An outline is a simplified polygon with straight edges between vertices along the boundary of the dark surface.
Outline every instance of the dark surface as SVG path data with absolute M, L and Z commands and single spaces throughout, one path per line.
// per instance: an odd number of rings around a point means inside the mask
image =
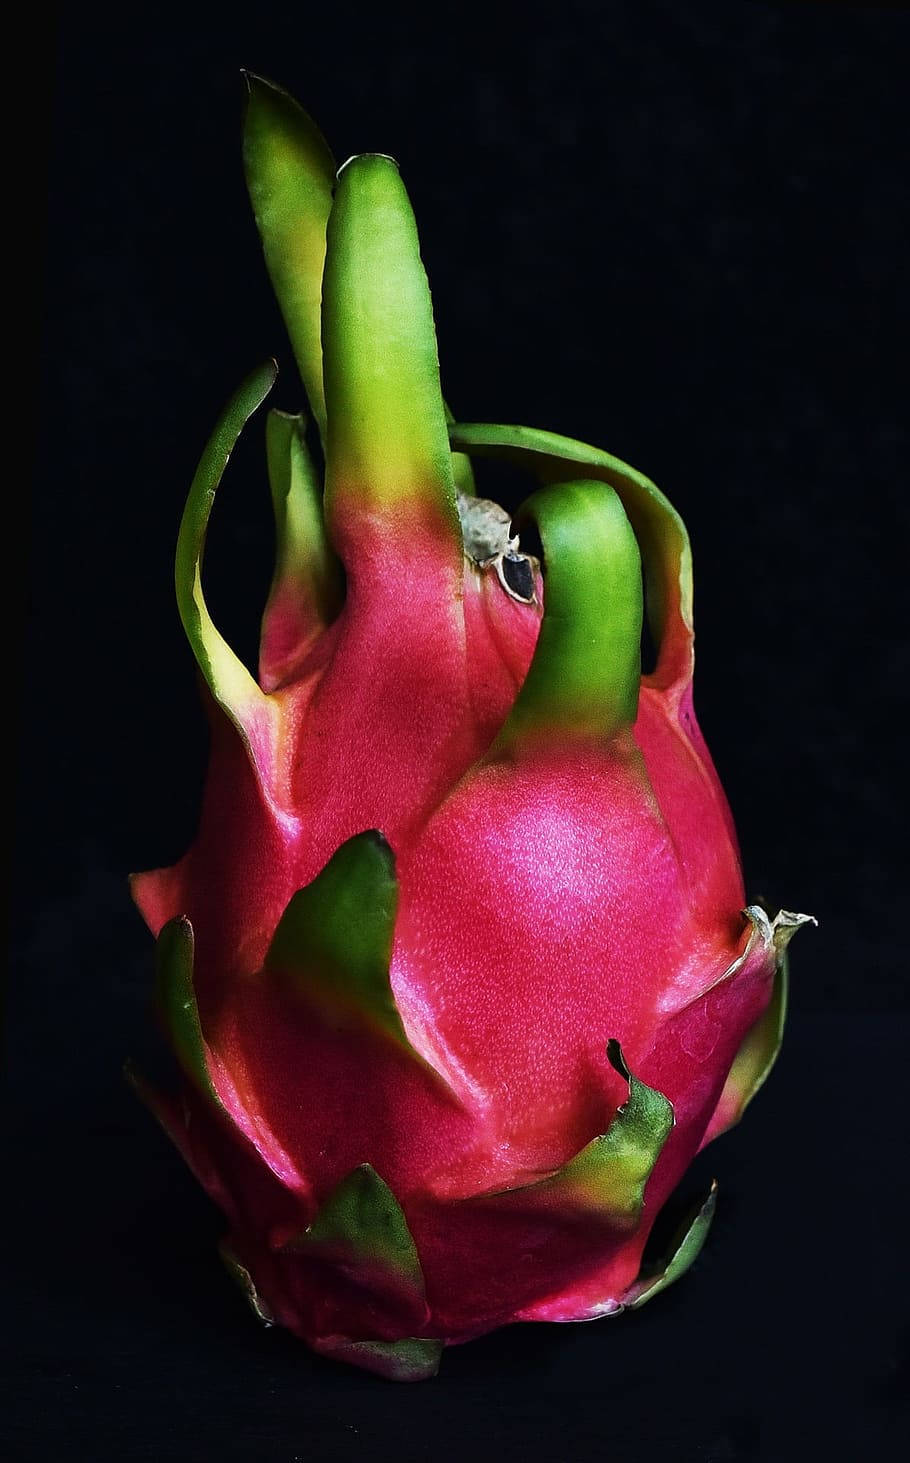
M 30 560 L 10 1054 L 14 1122 L 7 1163 L 16 1229 L 6 1257 L 11 1384 L 0 1424 L 6 1457 L 121 1459 L 547 1458 L 701 1460 L 898 1457 L 902 1446 L 900 1320 L 906 1308 L 904 1064 L 908 1038 L 902 841 L 906 694 L 906 81 L 910 17 L 884 7 L 603 1 L 559 4 L 541 18 L 519 6 L 440 9 L 408 21 L 388 9 L 255 5 L 247 17 L 183 8 L 73 9 L 58 27 L 53 95 L 40 460 Z M 238 148 L 241 64 L 281 80 L 312 110 L 341 158 L 358 149 L 395 153 L 415 205 L 434 296 L 446 392 L 462 419 L 524 421 L 599 443 L 653 475 L 682 511 L 694 539 L 699 637 L 698 709 L 741 830 L 749 891 L 819 915 L 821 927 L 795 943 L 793 1009 L 783 1060 L 742 1126 L 702 1158 L 698 1177 L 720 1177 L 718 1220 L 693 1274 L 635 1316 L 576 1328 L 516 1328 L 446 1355 L 438 1381 L 403 1389 L 317 1361 L 284 1334 L 260 1332 L 222 1273 L 213 1248 L 219 1221 L 119 1078 L 121 1058 L 145 1046 L 151 943 L 126 898 L 125 872 L 174 860 L 192 834 L 206 749 L 191 665 L 172 602 L 170 563 L 185 487 L 216 410 L 251 365 L 275 351 L 284 367 L 276 402 L 296 406 L 296 385 L 244 195 Z M 270 523 L 257 430 L 241 448 L 214 521 L 207 567 L 210 599 L 230 639 L 248 656 L 269 574 Z

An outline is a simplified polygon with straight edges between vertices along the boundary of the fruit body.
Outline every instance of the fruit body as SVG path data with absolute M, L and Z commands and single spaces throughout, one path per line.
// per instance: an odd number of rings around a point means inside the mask
M 184 1074 L 179 1098 L 139 1087 L 230 1224 L 224 1255 L 261 1317 L 286 1325 L 320 1351 L 403 1380 L 433 1374 L 442 1348 L 515 1319 L 589 1319 L 640 1304 L 692 1263 L 712 1217 L 713 1191 L 661 1268 L 641 1265 L 652 1222 L 699 1148 L 736 1120 L 776 1055 L 783 1016 L 786 942 L 804 917 L 746 909 L 732 819 L 693 713 L 689 542 L 679 517 L 649 480 L 604 452 L 534 429 L 453 424 L 441 397 L 431 307 L 409 204 L 394 163 L 376 154 L 353 159 L 338 174 L 314 125 L 281 90 L 250 77 L 244 154 L 254 210 L 325 456 L 324 488 L 308 455 L 306 419 L 270 412 L 266 445 L 277 526 L 277 566 L 254 680 L 212 624 L 201 587 L 202 548 L 215 489 L 236 437 L 275 379 L 272 364 L 252 373 L 228 406 L 198 466 L 180 532 L 176 576 L 179 611 L 201 670 L 212 729 L 212 756 L 197 841 L 176 867 L 136 876 L 134 895 L 159 944 L 158 1009 Z M 539 485 L 514 520 L 474 493 L 469 457 L 502 456 L 527 468 Z M 658 647 L 655 667 L 640 674 L 642 613 Z

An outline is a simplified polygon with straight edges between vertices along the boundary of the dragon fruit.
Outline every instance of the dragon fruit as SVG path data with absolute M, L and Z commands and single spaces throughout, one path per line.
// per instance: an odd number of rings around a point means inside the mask
M 158 943 L 157 1010 L 182 1072 L 173 1094 L 132 1078 L 229 1224 L 223 1257 L 262 1320 L 287 1326 L 319 1352 L 401 1380 L 433 1375 L 443 1349 L 515 1320 L 586 1320 L 641 1306 L 692 1264 L 711 1222 L 713 1188 L 659 1263 L 642 1258 L 653 1222 L 698 1150 L 737 1121 L 774 1061 L 784 1022 L 787 942 L 806 917 L 745 904 L 732 819 L 692 709 L 691 551 L 681 518 L 648 479 L 607 453 L 541 430 L 455 423 L 441 396 L 432 310 L 412 213 L 396 164 L 384 155 L 355 156 L 338 172 L 317 127 L 282 89 L 249 75 L 243 161 L 257 223 L 311 415 L 267 414 L 266 453 L 277 527 L 277 569 L 263 619 L 258 677 L 253 678 L 211 621 L 200 580 L 207 523 L 219 480 L 242 426 L 266 398 L 278 369 L 270 362 L 246 379 L 219 420 L 192 483 L 177 545 L 176 586 L 180 616 L 199 667 L 211 725 L 211 760 L 197 841 L 176 866 L 135 876 L 134 896 Z M 508 458 L 538 484 L 514 518 L 474 492 L 471 457 Z M 641 674 L 643 604 L 657 656 Z M 311 450 L 321 441 L 324 488 Z

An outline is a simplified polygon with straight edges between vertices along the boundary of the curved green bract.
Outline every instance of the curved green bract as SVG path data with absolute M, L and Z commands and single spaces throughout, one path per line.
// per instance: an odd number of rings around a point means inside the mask
M 783 952 L 779 957 L 775 973 L 771 999 L 765 1010 L 748 1032 L 733 1062 L 718 1103 L 717 1113 L 723 1114 L 723 1132 L 739 1122 L 748 1106 L 767 1079 L 778 1057 L 782 1043 L 787 1013 L 789 979 L 787 955 Z
M 169 921 L 160 931 L 156 946 L 156 1003 L 168 1038 L 181 1067 L 199 1091 L 221 1109 L 222 1104 L 211 1078 L 206 1053 L 207 1049 L 201 1026 L 194 986 L 194 935 L 192 925 L 186 917 L 180 916 Z
M 269 600 L 263 618 L 264 631 L 268 628 L 270 612 L 293 613 L 298 625 L 300 642 L 335 618 L 342 605 L 344 591 L 342 569 L 328 541 L 322 513 L 322 488 L 305 442 L 306 417 L 275 410 L 269 411 L 266 424 L 267 463 L 276 527 L 276 564 Z M 263 656 L 268 661 L 270 648 L 266 634 L 262 647 Z M 263 675 L 269 669 L 261 663 Z
M 522 464 L 547 484 L 581 477 L 595 478 L 611 485 L 618 494 L 638 540 L 645 577 L 645 610 L 658 654 L 657 665 L 647 679 L 652 684 L 664 687 L 692 677 L 692 565 L 688 535 L 679 514 L 650 480 L 620 460 L 594 447 L 548 432 L 520 426 L 459 423 L 450 427 L 451 448 L 473 455 L 502 456 Z
M 424 1278 L 415 1244 L 402 1209 L 390 1188 L 368 1163 L 360 1165 L 342 1181 L 322 1204 L 313 1223 L 301 1237 L 286 1244 L 282 1248 L 340 1265 L 354 1279 L 370 1286 L 389 1281 L 421 1309 L 425 1302 Z
M 323 293 L 323 353 L 328 422 L 326 514 L 333 531 L 346 515 L 392 514 L 410 506 L 446 527 L 460 554 L 460 533 L 445 411 L 441 393 L 431 301 L 411 207 L 394 160 L 376 155 L 355 157 L 340 170 L 329 226 Z
M 251 373 L 228 402 L 206 446 L 192 482 L 180 526 L 175 559 L 175 587 L 181 621 L 198 665 L 213 695 L 249 743 L 255 721 L 269 706 L 267 698 L 213 623 L 204 598 L 201 579 L 206 532 L 215 495 L 231 453 L 247 420 L 265 399 L 278 373 L 273 360 Z
M 406 1382 L 429 1379 L 437 1374 L 444 1346 L 443 1342 L 432 1338 L 406 1338 L 396 1341 L 356 1341 L 346 1337 L 335 1336 L 317 1339 L 312 1342 L 314 1350 L 332 1359 L 355 1365 L 391 1380 Z
M 678 1233 L 671 1247 L 671 1257 L 662 1267 L 648 1275 L 643 1275 L 624 1299 L 626 1308 L 635 1309 L 643 1305 L 681 1277 L 692 1265 L 703 1248 L 714 1216 L 716 1206 L 717 1182 L 712 1185 L 707 1197 L 689 1217 Z
M 376 831 L 367 831 L 344 842 L 316 878 L 292 897 L 278 926 L 266 958 L 266 968 L 278 973 L 320 1005 L 356 1012 L 411 1052 L 392 991 L 389 974 L 398 898 L 394 856 L 386 840 Z
M 524 504 L 515 524 L 519 531 L 528 520 L 536 524 L 543 547 L 544 613 L 531 667 L 496 744 L 503 747 L 522 745 L 546 735 L 608 738 L 634 723 L 638 707 L 642 610 L 641 563 L 635 536 L 616 491 L 600 481 L 565 482 L 539 490 Z
M 646 1185 L 674 1123 L 673 1108 L 667 1097 L 633 1077 L 625 1063 L 618 1041 L 608 1042 L 608 1059 L 629 1085 L 629 1099 L 617 1110 L 607 1131 L 590 1142 L 555 1174 L 535 1184 L 482 1197 L 482 1201 L 524 1208 L 554 1210 L 564 1215 L 584 1215 L 624 1232 L 634 1230 L 640 1221 Z
M 251 73 L 244 73 L 248 92 L 243 134 L 243 158 L 247 184 L 263 246 L 267 268 L 280 306 L 313 416 L 325 441 L 326 410 L 322 368 L 321 329 L 321 291 L 326 249 L 326 229 L 332 202 L 335 167 L 333 156 L 314 122 L 292 97 L 275 84 Z

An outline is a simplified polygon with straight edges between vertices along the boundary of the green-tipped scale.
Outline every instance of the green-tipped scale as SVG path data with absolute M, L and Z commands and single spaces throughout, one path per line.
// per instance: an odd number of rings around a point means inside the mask
M 306 417 L 272 409 L 266 418 L 266 453 L 276 532 L 275 567 L 269 597 L 262 617 L 258 674 L 263 689 L 270 693 L 291 681 L 316 638 L 333 622 L 344 602 L 344 581 L 342 568 L 330 545 L 323 518 L 322 485 L 306 443 Z
M 668 1259 L 660 1266 L 643 1274 L 624 1298 L 624 1304 L 631 1309 L 637 1309 L 656 1296 L 686 1273 L 701 1253 L 713 1220 L 716 1206 L 717 1185 L 713 1182 L 707 1196 L 685 1220 L 672 1240 Z
M 276 559 L 272 590 L 264 617 L 265 625 L 277 611 L 294 618 L 288 629 L 288 643 L 298 651 L 314 633 L 331 623 L 343 604 L 344 589 L 341 568 L 330 547 L 323 517 L 322 486 L 305 440 L 306 417 L 272 410 L 266 420 L 266 453 L 276 527 Z
M 480 1198 L 473 1202 L 585 1215 L 616 1230 L 634 1230 L 640 1221 L 646 1187 L 674 1122 L 672 1105 L 662 1094 L 634 1077 L 627 1067 L 618 1041 L 610 1040 L 607 1050 L 610 1063 L 629 1085 L 628 1101 L 618 1108 L 607 1130 L 589 1143 L 554 1174 L 538 1182 Z
M 406 1382 L 430 1379 L 437 1374 L 444 1347 L 442 1340 L 431 1338 L 405 1338 L 395 1341 L 360 1341 L 339 1335 L 314 1341 L 314 1349 L 331 1359 L 347 1363 L 376 1373 L 391 1380 Z
M 322 1005 L 362 1017 L 410 1051 L 390 983 L 389 973 L 398 897 L 393 853 L 383 836 L 370 830 L 345 842 L 317 877 L 293 896 L 276 930 L 266 960 L 266 968 Z
M 367 1162 L 363 1164 L 342 1180 L 326 1198 L 307 1231 L 284 1242 L 281 1249 L 312 1261 L 337 1266 L 351 1281 L 385 1297 L 403 1327 L 420 1328 L 428 1318 L 424 1280 L 417 1250 L 404 1214 L 391 1189 Z
M 781 910 L 771 919 L 761 905 L 751 905 L 744 911 L 753 927 L 744 953 L 731 969 L 735 973 L 737 963 L 745 963 L 754 948 L 763 946 L 774 963 L 774 976 L 771 997 L 762 1013 L 747 1032 L 735 1056 L 715 1111 L 704 1137 L 702 1146 L 740 1121 L 746 1109 L 768 1078 L 780 1052 L 787 1012 L 789 983 L 788 948 L 793 936 L 803 925 L 816 922 L 813 917 Z
M 194 984 L 194 936 L 191 922 L 183 916 L 170 921 L 159 934 L 156 950 L 156 992 L 159 1015 L 175 1054 L 181 1066 L 200 1093 L 220 1109 L 222 1104 L 211 1077 L 206 1044 L 200 1020 Z

